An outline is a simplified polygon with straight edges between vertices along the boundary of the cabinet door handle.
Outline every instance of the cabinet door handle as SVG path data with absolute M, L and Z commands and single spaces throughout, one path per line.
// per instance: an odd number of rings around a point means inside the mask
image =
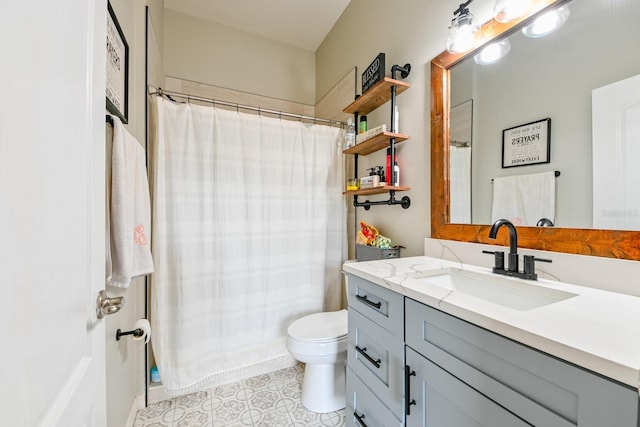
M 416 376 L 416 372 L 412 370 L 409 365 L 405 365 L 405 412 L 407 416 L 411 416 L 410 409 L 411 405 L 416 405 L 415 399 L 411 399 L 410 384 L 410 376 Z
M 360 348 L 359 346 L 355 346 L 355 348 L 361 355 L 365 357 L 367 361 L 368 361 L 377 368 L 380 368 L 381 360 L 382 359 L 375 360 L 370 356 L 366 353 L 366 347 L 364 348 Z
M 358 413 L 354 411 L 354 416 L 360 427 L 367 427 L 367 426 L 363 420 L 365 417 L 365 415 L 363 413 L 361 416 L 357 414 Z
M 364 303 L 369 305 L 377 309 L 380 309 L 382 304 L 380 303 L 382 302 L 374 302 L 368 299 L 369 298 L 365 295 L 363 296 L 356 294 L 356 298 Z

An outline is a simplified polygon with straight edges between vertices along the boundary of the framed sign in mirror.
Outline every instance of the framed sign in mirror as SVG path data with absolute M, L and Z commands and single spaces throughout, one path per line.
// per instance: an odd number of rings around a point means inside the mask
M 509 128 L 502 131 L 502 168 L 506 168 L 551 162 L 550 161 L 550 128 L 551 118 L 541 120 Z
M 129 49 L 128 44 L 110 2 L 108 2 L 107 33 L 106 43 L 107 47 L 106 70 L 106 107 L 109 112 L 119 117 L 123 123 L 128 123 L 128 79 L 129 57 Z

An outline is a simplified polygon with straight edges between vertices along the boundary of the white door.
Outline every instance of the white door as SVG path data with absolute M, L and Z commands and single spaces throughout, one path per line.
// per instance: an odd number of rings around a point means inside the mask
M 104 166 L 105 56 L 106 0 L 0 1 L 0 356 L 0 424 L 8 426 L 105 426 L 104 320 L 97 320 L 95 310 L 96 297 L 104 282 Z
M 593 166 L 593 228 L 602 229 L 640 230 L 640 169 L 637 164 L 640 157 L 640 74 L 611 84 L 592 91 Z

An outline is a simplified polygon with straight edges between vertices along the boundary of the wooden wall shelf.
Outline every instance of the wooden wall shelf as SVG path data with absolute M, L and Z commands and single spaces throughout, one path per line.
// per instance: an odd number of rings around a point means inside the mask
M 343 154 L 352 154 L 367 155 L 372 153 L 390 147 L 390 138 L 395 138 L 395 144 L 400 143 L 410 138 L 410 136 L 405 134 L 400 134 L 389 132 L 384 132 L 380 134 L 359 143 L 352 147 L 343 151 Z
M 391 99 L 391 87 L 396 85 L 396 96 L 403 92 L 411 86 L 410 83 L 393 79 L 385 76 L 384 79 L 380 81 L 355 100 L 342 111 L 345 113 L 352 114 L 357 113 L 360 115 L 365 115 L 381 106 Z
M 390 186 L 386 185 L 377 187 L 369 188 L 343 192 L 344 195 L 371 195 L 388 193 L 390 191 L 407 191 L 411 189 L 409 187 L 395 186 Z

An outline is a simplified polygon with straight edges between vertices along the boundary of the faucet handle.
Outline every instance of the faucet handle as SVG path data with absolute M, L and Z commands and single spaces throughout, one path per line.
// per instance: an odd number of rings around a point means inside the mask
M 524 274 L 527 275 L 535 275 L 535 261 L 545 262 L 549 263 L 553 263 L 551 259 L 536 258 L 535 256 L 531 255 L 525 255 L 523 256 L 524 260 Z
M 489 254 L 493 254 L 494 256 L 494 271 L 497 270 L 504 270 L 504 252 L 502 251 L 489 251 L 483 250 L 482 253 Z

